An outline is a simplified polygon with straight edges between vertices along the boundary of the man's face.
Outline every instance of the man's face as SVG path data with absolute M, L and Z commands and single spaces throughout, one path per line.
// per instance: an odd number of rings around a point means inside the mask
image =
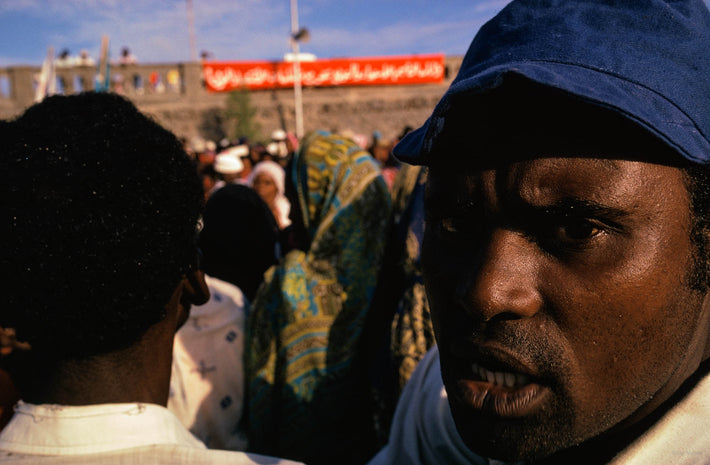
M 496 458 L 515 459 L 547 456 L 605 432 L 617 432 L 649 414 L 671 395 L 703 359 L 709 328 L 704 293 L 693 290 L 686 284 L 694 264 L 689 196 L 680 169 L 636 161 L 575 158 L 544 158 L 510 163 L 493 169 L 462 168 L 458 163 L 431 168 L 426 201 L 427 221 L 423 250 L 424 273 L 441 360 L 442 373 L 458 431 L 471 450 Z

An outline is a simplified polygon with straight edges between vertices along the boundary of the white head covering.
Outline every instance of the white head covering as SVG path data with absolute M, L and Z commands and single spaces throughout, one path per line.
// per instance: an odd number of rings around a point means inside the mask
M 275 200 L 276 206 L 279 212 L 277 219 L 280 229 L 288 226 L 291 222 L 289 218 L 290 207 L 290 203 L 285 196 L 285 170 L 277 163 L 270 160 L 264 160 L 255 165 L 249 177 L 248 185 L 253 187 L 254 181 L 259 174 L 266 174 L 272 178 L 277 190 L 277 194 Z
M 219 173 L 237 173 L 243 171 L 244 167 L 241 157 L 248 156 L 249 154 L 249 148 L 245 145 L 237 145 L 221 152 L 216 156 L 214 168 Z
M 234 154 L 222 152 L 215 157 L 215 161 L 214 168 L 216 172 L 224 174 L 229 174 L 238 173 L 243 171 L 244 167 L 243 163 L 239 157 L 234 155 Z
M 275 142 L 272 142 L 266 145 L 266 151 L 271 155 L 278 158 L 285 158 L 288 154 L 288 149 L 286 143 L 283 141 L 279 141 Z
M 273 131 L 271 135 L 271 139 L 274 141 L 282 141 L 286 140 L 287 136 L 286 132 L 282 129 L 278 129 Z
M 242 144 L 230 148 L 225 151 L 225 152 L 240 158 L 243 157 L 248 156 L 250 151 L 248 146 L 244 144 Z

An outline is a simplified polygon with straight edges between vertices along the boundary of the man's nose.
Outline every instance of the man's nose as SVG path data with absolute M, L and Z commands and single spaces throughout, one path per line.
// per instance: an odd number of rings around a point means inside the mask
M 472 316 L 483 321 L 518 319 L 532 317 L 540 310 L 543 300 L 538 287 L 539 263 L 542 253 L 535 244 L 522 235 L 513 231 L 499 229 L 492 232 L 488 242 L 481 252 L 478 265 L 470 268 L 467 274 L 463 276 L 456 288 L 456 298 L 461 306 Z

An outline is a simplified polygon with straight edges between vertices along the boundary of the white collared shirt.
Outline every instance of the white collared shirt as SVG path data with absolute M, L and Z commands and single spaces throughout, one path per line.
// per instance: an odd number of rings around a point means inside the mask
M 45 458 L 50 462 L 55 458 L 62 457 L 80 460 L 86 458 L 95 463 L 123 463 L 127 457 L 141 457 L 146 460 L 131 460 L 131 463 L 148 463 L 152 460 L 161 463 L 208 463 L 257 464 L 261 463 L 280 464 L 295 463 L 246 453 L 210 450 L 190 433 L 169 410 L 161 406 L 143 403 L 103 404 L 83 406 L 43 405 L 28 404 L 20 401 L 16 407 L 14 417 L 0 434 L 0 461 L 11 461 L 21 459 L 18 463 L 36 463 Z
M 15 415 L 0 435 L 0 450 L 24 454 L 51 455 L 66 455 L 85 454 L 110 451 L 155 444 L 174 444 L 205 449 L 205 445 L 197 439 L 165 408 L 157 405 L 144 403 L 104 404 L 81 406 L 69 406 L 45 404 L 39 405 L 30 404 L 20 401 L 15 408 Z

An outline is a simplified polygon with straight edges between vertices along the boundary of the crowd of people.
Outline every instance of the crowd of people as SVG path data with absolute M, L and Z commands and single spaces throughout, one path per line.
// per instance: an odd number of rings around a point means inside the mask
M 188 144 L 157 124 L 119 94 L 95 93 L 48 97 L 13 120 L 0 122 L 4 242 L 5 304 L 0 309 L 0 462 L 49 463 L 440 464 L 704 464 L 710 462 L 710 89 L 710 12 L 702 0 L 615 2 L 588 0 L 513 1 L 476 34 L 455 80 L 423 126 L 389 140 L 374 132 L 369 142 L 351 134 L 314 130 L 300 140 L 278 129 L 264 145 L 243 140 Z
M 415 186 L 406 167 L 399 182 L 399 165 L 389 154 L 393 145 L 374 132 L 370 143 L 348 134 L 315 131 L 301 140 L 282 130 L 274 130 L 267 144 L 249 144 L 247 140 L 182 142 L 195 161 L 205 189 L 205 207 L 200 238 L 205 273 L 212 297 L 205 306 L 194 308 L 187 325 L 178 331 L 169 409 L 177 409 L 192 431 L 209 446 L 225 447 L 230 439 L 251 451 L 313 463 L 363 463 L 384 444 L 398 394 L 419 359 L 433 346 L 433 332 L 422 292 L 415 317 L 410 308 L 395 310 L 407 288 L 422 285 L 416 265 L 400 266 L 408 259 L 402 237 L 393 238 L 398 222 L 392 205 L 399 204 L 400 217 Z M 215 337 L 206 326 L 208 320 L 222 322 L 221 334 L 233 334 L 229 350 L 223 351 L 223 338 Z M 315 446 L 306 439 L 315 436 L 328 440 Z M 204 420 L 209 417 L 219 431 L 210 431 Z M 205 312 L 221 312 L 225 318 L 206 317 Z M 423 216 L 411 222 L 423 229 Z M 221 412 L 217 405 L 229 399 Z M 205 341 L 187 343 L 189 337 Z
M 72 55 L 70 50 L 64 47 L 57 55 L 55 61 L 55 66 L 62 68 L 75 67 L 85 67 L 96 66 L 96 60 L 92 57 L 87 49 L 82 49 L 76 57 Z M 137 58 L 133 54 L 128 47 L 122 47 L 119 57 L 111 62 L 113 65 L 122 66 L 138 63 Z
M 15 121 L 3 122 L 4 128 L 13 128 L 12 150 L 49 150 L 47 157 L 34 160 L 43 170 L 23 167 L 26 185 L 44 184 L 38 179 L 63 168 L 77 185 L 46 185 L 53 195 L 81 203 L 86 187 L 80 182 L 90 176 L 93 196 L 122 199 L 124 211 L 139 196 L 175 222 L 177 213 L 160 204 L 172 198 L 174 210 L 187 208 L 189 193 L 199 189 L 200 214 L 194 224 L 193 255 L 182 282 L 194 299 L 182 298 L 177 302 L 191 310 L 172 317 L 179 322 L 172 346 L 167 397 L 143 397 L 160 404 L 209 449 L 241 451 L 313 463 L 365 463 L 384 443 L 400 386 L 394 359 L 371 371 L 372 360 L 388 361 L 390 332 L 376 326 L 387 322 L 372 317 L 375 306 L 384 306 L 374 294 L 391 289 L 380 275 L 394 275 L 401 250 L 386 252 L 395 242 L 389 239 L 394 230 L 393 199 L 395 189 L 383 177 L 384 164 L 368 148 L 343 135 L 318 130 L 300 141 L 283 130 L 275 130 L 266 145 L 224 141 L 189 144 L 179 140 L 143 116 L 126 100 L 115 94 L 87 93 L 71 96 L 53 96 L 34 106 Z M 100 322 L 83 322 L 90 303 L 103 306 L 100 294 L 76 310 L 74 331 L 96 333 L 91 348 L 52 352 L 51 345 L 63 345 L 57 336 L 43 343 L 24 327 L 29 321 L 3 318 L 3 426 L 14 417 L 10 433 L 27 401 L 75 405 L 78 400 L 30 390 L 37 378 L 62 366 L 102 356 L 145 341 L 128 340 L 105 343 Z M 137 155 L 123 159 L 122 149 L 145 154 L 159 150 L 174 158 L 153 163 L 176 163 L 176 142 L 185 157 L 179 162 L 191 167 L 198 186 L 185 179 L 187 193 L 153 202 L 152 191 L 133 188 L 131 198 L 121 192 L 135 181 Z M 80 214 L 96 216 L 90 224 L 73 228 L 80 235 L 90 235 L 113 258 L 120 248 L 130 263 L 136 266 L 143 251 L 130 248 L 137 238 L 103 237 L 119 219 L 123 224 L 146 223 L 138 229 L 153 228 L 140 211 L 131 217 L 127 211 L 77 212 L 62 219 L 68 224 Z M 32 130 L 62 112 L 72 113 L 75 133 L 61 135 L 64 126 L 58 125 L 43 139 L 33 140 Z M 153 189 L 164 193 L 180 177 L 154 166 L 155 174 L 141 166 L 142 175 L 156 178 Z M 87 288 L 105 287 L 106 269 L 97 274 L 88 264 L 81 278 Z M 55 272 L 66 265 L 58 251 L 51 266 L 35 256 L 37 267 Z M 36 303 L 35 311 L 69 304 L 53 294 L 50 302 Z M 98 266 L 114 269 L 107 256 L 92 251 Z M 139 316 L 124 312 L 115 324 L 123 328 Z M 312 436 L 331 437 L 328 448 L 305 440 Z M 115 152 L 93 153 L 92 146 L 112 143 Z M 65 293 L 71 285 L 56 275 L 50 280 Z M 138 137 L 154 137 L 153 144 L 138 148 Z M 125 354 L 111 369 L 127 371 Z M 155 270 L 157 255 L 139 266 Z M 375 335 L 380 346 L 377 353 L 367 348 Z M 31 211 L 36 204 L 13 205 L 13 209 Z M 46 335 L 45 322 L 37 322 L 36 333 Z M 129 300 L 111 305 L 148 306 Z M 129 286 L 125 272 L 112 270 Z M 25 254 L 13 257 L 33 266 Z M 434 341 L 417 351 L 421 358 Z M 158 312 L 142 325 L 161 319 Z M 87 415 L 109 414 L 97 409 Z M 385 257 L 392 263 L 385 274 Z M 32 407 L 31 415 L 45 415 Z M 57 246 L 48 239 L 45 249 Z M 12 247 L 20 255 L 21 243 Z M 73 253 L 82 253 L 79 243 Z M 21 448 L 12 453 L 31 452 Z

